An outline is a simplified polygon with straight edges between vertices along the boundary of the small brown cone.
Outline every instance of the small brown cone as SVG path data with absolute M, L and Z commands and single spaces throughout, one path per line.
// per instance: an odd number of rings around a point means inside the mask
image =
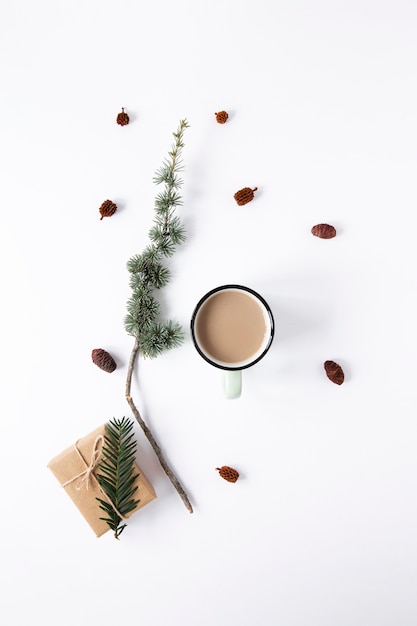
M 257 191 L 257 186 L 253 189 L 249 188 L 250 187 L 246 187 L 241 189 L 234 194 L 234 198 L 239 206 L 240 206 L 244 205 L 253 200 L 254 196 L 254 191 Z
M 334 226 L 324 223 L 318 224 L 312 227 L 311 231 L 314 236 L 325 239 L 330 239 L 336 236 L 336 230 Z
M 128 114 L 124 111 L 124 108 L 122 108 L 122 111 L 118 114 L 116 119 L 117 123 L 118 124 L 122 126 L 127 125 L 129 122 L 129 118 Z
M 216 471 L 219 471 L 219 475 L 224 479 L 229 482 L 235 483 L 238 479 L 239 477 L 239 473 L 234 469 L 228 466 L 223 466 L 219 468 L 216 468 Z
M 324 368 L 326 372 L 327 377 L 335 384 L 340 385 L 344 382 L 344 374 L 343 370 L 341 366 L 335 362 L 331 360 L 324 361 Z
M 225 124 L 229 116 L 227 112 L 225 111 L 221 111 L 216 113 L 215 112 L 216 120 L 219 124 Z
M 108 352 L 103 349 L 92 349 L 92 359 L 93 363 L 103 370 L 109 373 L 113 372 L 117 368 L 116 363 L 112 356 Z
M 107 199 L 102 204 L 99 209 L 101 216 L 100 220 L 102 220 L 104 216 L 105 217 L 109 217 L 113 215 L 116 211 L 117 209 L 117 205 L 113 202 L 112 201 Z

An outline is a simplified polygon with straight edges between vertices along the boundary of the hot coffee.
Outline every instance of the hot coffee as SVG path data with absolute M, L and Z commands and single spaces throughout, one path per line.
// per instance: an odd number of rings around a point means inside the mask
M 199 310 L 195 320 L 195 327 L 196 337 L 201 350 L 212 360 L 232 366 L 240 364 L 252 359 L 264 348 L 270 337 L 270 323 L 263 305 L 253 296 L 248 292 L 241 289 L 224 289 L 216 292 L 205 301 Z
M 258 362 L 268 351 L 274 337 L 274 321 L 270 307 L 260 295 L 250 288 L 234 284 L 219 286 L 205 294 L 196 305 L 191 320 L 191 332 L 194 345 L 201 356 L 212 365 L 223 370 L 223 387 L 226 398 L 237 398 L 241 395 L 242 381 L 242 371 Z

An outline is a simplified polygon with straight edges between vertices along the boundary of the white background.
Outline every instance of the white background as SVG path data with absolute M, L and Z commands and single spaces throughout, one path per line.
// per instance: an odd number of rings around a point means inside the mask
M 415 262 L 417 127 L 417 4 L 412 0 L 298 0 L 218 1 L 24 0 L 2 3 L 0 11 L 1 323 L 0 331 L 1 461 L 0 608 L 8 626 L 142 624 L 148 626 L 411 626 L 417 623 L 416 285 Z M 126 260 L 146 246 L 157 189 L 151 180 L 169 149 L 180 118 L 187 118 L 182 216 L 189 237 L 169 263 L 174 277 L 161 294 L 165 314 L 183 324 L 186 337 L 183 346 L 152 361 L 140 359 L 134 397 L 194 505 L 194 514 L 188 514 L 138 426 L 138 462 L 155 487 L 159 499 L 134 515 L 118 543 L 109 532 L 98 540 L 47 467 L 48 460 L 108 419 L 130 414 L 123 390 L 132 341 L 122 326 L 129 289 Z M 223 399 L 219 372 L 200 359 L 190 341 L 189 320 L 195 303 L 209 289 L 225 282 L 243 283 L 259 291 L 270 303 L 278 326 L 273 346 L 261 363 L 244 373 L 244 392 L 240 400 Z M 108 349 L 119 365 L 111 375 L 91 363 L 92 348 Z M 338 361 L 346 373 L 341 387 L 329 382 L 322 367 L 326 358 Z M 324 221 L 337 227 L 337 238 L 327 241 L 311 236 L 310 227 Z M 258 187 L 254 202 L 239 208 L 232 195 L 243 186 Z M 227 463 L 242 473 L 236 485 L 223 481 L 214 468 Z M 120 207 L 113 217 L 100 221 L 98 207 L 108 197 Z M 123 129 L 114 121 L 123 105 L 132 121 Z M 231 116 L 225 125 L 216 124 L 214 113 L 225 108 Z

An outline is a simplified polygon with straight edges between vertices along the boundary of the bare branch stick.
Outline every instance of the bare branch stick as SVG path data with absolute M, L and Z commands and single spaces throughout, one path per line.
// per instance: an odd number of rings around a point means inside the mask
M 133 414 L 151 445 L 161 465 L 169 479 L 181 498 L 188 511 L 193 514 L 193 508 L 183 487 L 169 466 L 160 447 L 156 441 L 151 431 L 143 419 L 139 411 L 134 402 L 131 394 L 132 380 L 135 364 L 139 354 L 139 341 L 136 339 L 131 353 L 126 380 L 125 395 L 126 399 Z

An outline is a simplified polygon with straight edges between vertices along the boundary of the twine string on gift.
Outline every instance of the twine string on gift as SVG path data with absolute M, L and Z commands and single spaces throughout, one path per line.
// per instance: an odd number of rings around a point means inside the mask
M 75 487 L 78 492 L 85 484 L 86 489 L 89 489 L 90 478 L 93 472 L 99 461 L 101 454 L 101 449 L 100 444 L 103 445 L 104 439 L 102 435 L 96 437 L 94 443 L 90 463 L 87 468 L 80 473 L 75 476 L 67 481 L 61 485 L 64 487 L 80 478 Z M 84 458 L 81 454 L 79 450 L 76 442 L 74 446 L 78 454 L 84 463 L 86 462 Z
M 102 447 L 104 443 L 104 439 L 103 435 L 99 435 L 95 439 L 91 456 L 90 462 L 85 470 L 84 470 L 61 485 L 63 488 L 77 480 L 78 481 L 75 487 L 78 492 L 84 486 L 88 491 L 91 478 L 95 479 L 98 484 L 98 487 L 101 493 L 110 504 L 117 515 L 123 520 L 127 519 L 119 512 L 110 498 L 101 487 L 94 473 L 94 471 L 98 464 L 102 453 Z M 77 445 L 78 441 L 73 445 L 76 451 L 83 462 L 83 463 L 87 464 Z

